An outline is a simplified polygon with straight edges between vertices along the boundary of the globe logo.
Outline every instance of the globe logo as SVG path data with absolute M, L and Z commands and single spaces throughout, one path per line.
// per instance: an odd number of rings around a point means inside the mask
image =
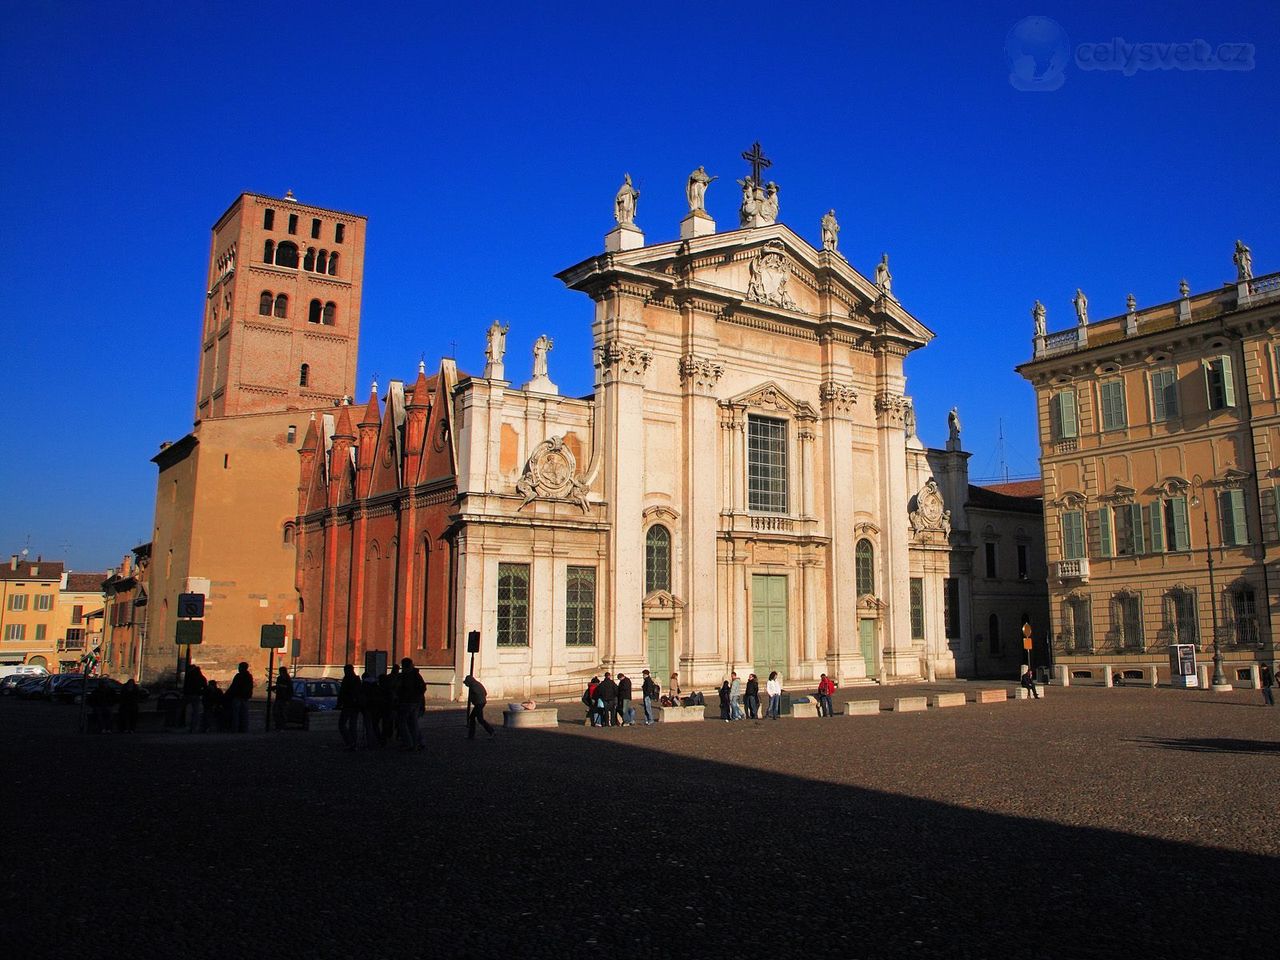
M 1066 33 L 1058 22 L 1048 17 L 1033 16 L 1022 19 L 1012 27 L 1005 41 L 1005 52 L 1010 67 L 1009 82 L 1015 89 L 1033 92 L 1047 92 L 1059 89 L 1065 81 L 1065 70 L 1070 58 L 1070 44 Z

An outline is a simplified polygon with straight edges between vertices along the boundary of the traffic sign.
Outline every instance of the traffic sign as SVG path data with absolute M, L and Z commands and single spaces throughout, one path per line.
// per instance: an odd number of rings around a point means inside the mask
M 265 624 L 261 626 L 260 645 L 262 649 L 277 649 L 285 646 L 286 630 L 284 625 L 276 624 Z
M 175 642 L 180 645 L 190 645 L 202 643 L 203 635 L 203 621 L 197 620 L 178 620 L 175 625 Z
M 1032 628 L 1029 622 L 1022 624 L 1022 634 L 1024 638 L 1030 639 L 1032 635 Z
M 178 596 L 178 608 L 177 617 L 187 619 L 198 619 L 204 616 L 205 597 L 204 593 L 183 593 Z
M 1023 640 L 1023 649 L 1029 651 L 1033 649 L 1033 643 L 1032 639 L 1028 637 Z

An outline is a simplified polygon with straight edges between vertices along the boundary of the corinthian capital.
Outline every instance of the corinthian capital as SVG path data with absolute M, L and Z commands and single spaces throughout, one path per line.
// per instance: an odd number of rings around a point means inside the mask
M 617 381 L 636 383 L 642 383 L 652 360 L 652 353 L 641 344 L 616 338 L 598 347 L 596 363 L 603 370 L 605 382 Z
M 713 392 L 716 385 L 723 373 L 723 366 L 707 357 L 701 357 L 692 353 L 682 355 L 679 361 L 679 370 L 681 381 L 689 386 L 696 392 L 709 394 Z
M 875 407 L 879 423 L 896 426 L 903 426 L 910 402 L 904 395 L 882 392 L 875 397 Z
M 828 413 L 851 413 L 858 400 L 858 393 L 855 387 L 832 380 L 827 380 L 820 385 L 819 392 L 820 403 Z

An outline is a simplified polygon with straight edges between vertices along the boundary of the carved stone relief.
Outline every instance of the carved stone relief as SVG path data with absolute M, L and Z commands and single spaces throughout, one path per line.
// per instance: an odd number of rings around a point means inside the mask
M 587 498 L 589 486 L 578 473 L 576 458 L 562 436 L 549 438 L 536 446 L 526 464 L 522 475 L 516 484 L 516 490 L 525 498 L 517 510 L 522 509 L 535 499 L 541 498 L 574 500 L 585 514 L 589 509 Z

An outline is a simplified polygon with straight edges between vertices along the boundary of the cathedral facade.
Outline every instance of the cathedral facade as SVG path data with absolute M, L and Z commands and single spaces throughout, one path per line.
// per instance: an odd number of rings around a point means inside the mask
M 450 360 L 409 386 L 396 382 L 363 409 L 341 407 L 316 417 L 303 444 L 297 543 L 301 662 L 329 670 L 378 650 L 416 659 L 436 695 L 458 696 L 467 667 L 466 635 L 480 632 L 476 670 L 498 697 L 570 694 L 601 669 L 679 678 L 686 689 L 717 684 L 731 669 L 806 687 L 824 672 L 844 683 L 898 682 L 971 673 L 975 663 L 969 607 L 973 545 L 969 542 L 967 461 L 954 411 L 947 450 L 926 449 L 915 435 L 915 411 L 904 391 L 903 359 L 934 336 L 894 295 L 886 257 L 868 280 L 839 253 L 834 213 L 823 218 L 818 248 L 777 220 L 777 186 L 746 177 L 740 228 L 719 233 L 701 203 L 708 178 L 688 180 L 689 211 L 676 241 L 648 244 L 635 221 L 635 192 L 628 181 L 619 192 L 605 251 L 559 273 L 560 280 L 590 300 L 595 392 L 586 398 L 561 397 L 548 371 L 546 337 L 535 346 L 533 379 L 518 388 L 504 377 L 505 327 L 491 327 L 483 375 L 461 375 Z

